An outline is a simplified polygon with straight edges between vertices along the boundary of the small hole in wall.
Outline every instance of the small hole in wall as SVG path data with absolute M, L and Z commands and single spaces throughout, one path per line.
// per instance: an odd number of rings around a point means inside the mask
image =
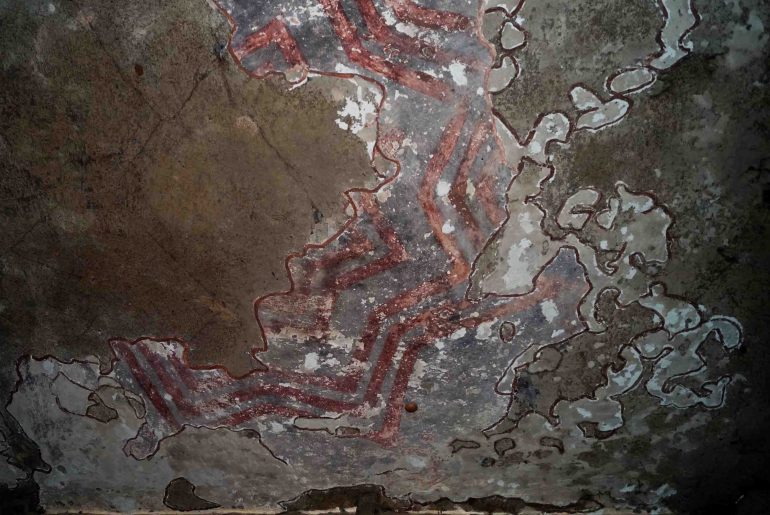
M 404 405 L 404 409 L 408 412 L 412 413 L 418 410 L 418 405 L 414 402 L 409 401 L 411 402 L 406 402 Z
M 136 75 L 139 77 L 143 76 L 144 72 L 144 69 L 142 65 L 137 63 L 134 66 L 134 70 Z
M 496 460 L 490 457 L 486 457 L 481 460 L 481 466 L 486 468 L 487 467 L 495 466 Z
M 503 341 L 507 343 L 512 341 L 516 333 L 516 329 L 514 324 L 510 322 L 506 321 L 501 324 L 499 331 L 500 337 Z

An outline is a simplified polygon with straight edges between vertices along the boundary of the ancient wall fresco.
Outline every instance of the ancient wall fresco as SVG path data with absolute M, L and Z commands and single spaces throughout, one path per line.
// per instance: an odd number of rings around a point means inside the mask
M 297 192 L 313 223 L 303 240 L 275 244 L 285 258 L 272 290 L 254 287 L 259 260 L 224 273 L 235 259 L 197 264 L 191 256 L 207 248 L 148 236 L 157 246 L 130 245 L 134 253 L 164 253 L 198 285 L 227 273 L 220 290 L 195 302 L 215 314 L 206 324 L 176 299 L 173 282 L 161 283 L 171 299 L 151 295 L 178 325 L 137 320 L 111 328 L 105 316 L 100 350 L 89 353 L 20 351 L 6 409 L 4 482 L 32 486 L 47 510 L 327 509 L 311 492 L 364 485 L 391 509 L 428 510 L 473 499 L 498 499 L 497 504 L 468 505 L 466 509 L 693 512 L 667 454 L 701 449 L 701 432 L 734 416 L 726 407 L 753 392 L 743 354 L 762 343 L 753 314 L 740 304 L 709 306 L 666 270 L 702 263 L 680 252 L 682 220 L 698 216 L 684 202 L 667 204 L 672 188 L 655 189 L 650 178 L 666 172 L 639 160 L 633 173 L 618 170 L 596 179 L 569 160 L 572 152 L 639 127 L 686 139 L 679 126 L 652 128 L 649 115 L 668 80 L 699 53 L 693 38 L 703 26 L 727 44 L 722 57 L 728 70 L 752 66 L 766 53 L 768 8 L 736 0 L 727 13 L 697 0 L 567 1 L 223 0 L 194 7 L 220 24 L 210 63 L 225 62 L 242 81 L 281 85 L 274 98 L 308 94 L 292 109 L 300 121 L 288 131 L 277 127 L 282 113 L 250 117 L 244 109 L 256 99 L 233 100 L 233 91 L 209 88 L 208 97 L 229 97 L 232 123 L 215 134 L 217 143 L 183 159 L 161 144 L 154 158 L 170 165 L 138 175 L 137 187 L 172 234 L 178 226 L 213 243 L 252 237 L 227 225 L 242 210 L 272 204 L 269 193 L 253 206 L 246 192 L 211 216 L 198 215 L 215 198 L 198 193 L 218 182 L 203 172 L 175 197 L 176 184 L 199 160 L 236 162 L 257 138 L 293 183 L 274 188 Z M 322 98 L 332 127 L 293 140 L 312 98 Z M 95 34 L 110 16 L 93 5 L 69 4 L 70 22 Z M 195 77 L 181 107 L 158 118 L 143 146 L 179 117 L 216 65 Z M 333 182 L 335 161 L 365 169 L 358 183 Z M 317 164 L 329 194 L 319 197 L 303 176 Z M 189 142 L 184 133 L 168 135 L 167 146 L 195 145 L 211 132 Z M 760 192 L 766 179 L 766 161 L 755 160 Z M 239 329 L 207 330 L 225 319 Z M 190 118 L 187 126 L 207 126 L 204 118 Z M 284 233 L 279 219 L 270 230 Z

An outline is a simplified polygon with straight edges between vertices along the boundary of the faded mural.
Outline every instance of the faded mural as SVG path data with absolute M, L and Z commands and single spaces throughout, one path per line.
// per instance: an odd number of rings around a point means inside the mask
M 17 509 L 134 511 L 167 509 L 328 510 L 357 504 L 360 511 L 449 509 L 520 511 L 695 513 L 719 506 L 754 514 L 764 500 L 754 467 L 734 459 L 745 447 L 710 448 L 762 432 L 764 416 L 741 422 L 764 401 L 764 321 L 768 187 L 767 6 L 758 1 L 638 0 L 619 1 L 239 0 L 161 5 L 2 2 L 5 88 L 2 151 L 4 166 L 3 330 L 7 400 L 2 433 L 4 494 Z M 736 484 L 716 478 L 724 496 L 706 478 L 722 462 Z M 756 465 L 767 451 L 761 440 L 753 442 Z

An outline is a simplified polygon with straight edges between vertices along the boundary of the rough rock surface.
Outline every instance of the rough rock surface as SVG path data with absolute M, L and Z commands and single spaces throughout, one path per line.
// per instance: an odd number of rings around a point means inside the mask
M 428 510 L 698 513 L 708 511 L 760 513 L 770 505 L 763 470 L 767 455 L 767 333 L 770 179 L 768 70 L 770 7 L 759 0 L 485 0 L 304 0 L 42 1 L 0 0 L 0 204 L 0 352 L 0 384 L 7 397 L 0 416 L 0 511 L 295 510 L 423 511 Z

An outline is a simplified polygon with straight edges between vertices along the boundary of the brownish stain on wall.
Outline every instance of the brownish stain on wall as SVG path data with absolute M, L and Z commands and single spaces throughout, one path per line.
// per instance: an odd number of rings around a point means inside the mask
M 3 12 L 3 45 L 19 55 L 14 66 L 4 72 L 0 90 L 2 155 L 0 179 L 0 214 L 4 234 L 0 246 L 3 354 L 10 364 L 19 354 L 73 356 L 95 354 L 107 359 L 109 337 L 181 336 L 190 342 L 193 363 L 220 363 L 239 374 L 255 366 L 248 353 L 261 342 L 251 303 L 257 296 L 288 287 L 283 263 L 286 255 L 301 248 L 320 219 L 341 216 L 345 204 L 340 192 L 374 179 L 363 143 L 333 123 L 339 106 L 310 85 L 292 92 L 282 81 L 255 81 L 244 75 L 221 49 L 228 35 L 224 20 L 203 3 L 183 3 L 161 10 L 148 1 L 124 9 L 146 9 L 147 26 L 127 25 L 109 2 L 63 3 L 68 12 L 54 14 L 38 25 L 21 2 Z M 137 39 L 131 31 L 150 31 L 154 37 Z

